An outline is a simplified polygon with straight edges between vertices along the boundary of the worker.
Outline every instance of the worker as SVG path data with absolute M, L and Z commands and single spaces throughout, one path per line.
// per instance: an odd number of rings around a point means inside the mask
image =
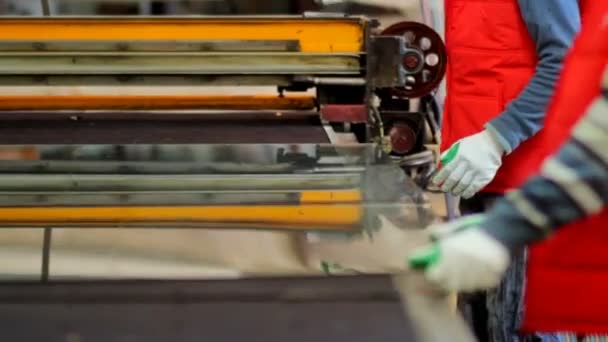
M 589 108 L 592 99 L 600 94 L 600 76 L 608 61 L 608 1 L 588 1 L 580 4 L 583 15 L 583 29 L 567 59 L 555 96 L 548 110 L 545 126 L 538 136 L 540 146 L 532 158 L 534 170 L 538 170 L 545 157 L 555 152 L 568 135 L 571 129 L 588 106 L 587 115 L 574 129 L 572 138 L 564 145 L 556 156 L 546 161 L 539 176 L 530 180 L 522 189 L 511 193 L 497 203 L 494 209 L 485 216 L 471 216 L 433 229 L 438 244 L 415 255 L 411 261 L 416 265 L 426 264 L 428 278 L 447 288 L 459 291 L 493 287 L 499 282 L 511 257 L 519 253 L 522 246 L 547 237 L 552 230 L 575 221 L 579 222 L 562 230 L 548 241 L 531 248 L 527 272 L 524 319 L 521 331 L 573 331 L 581 334 L 608 333 L 608 317 L 605 313 L 608 301 L 605 291 L 608 280 L 608 213 L 605 208 L 608 197 L 608 158 L 605 147 L 608 142 L 608 70 L 603 79 L 603 95 Z M 514 340 L 516 336 L 507 332 L 499 336 L 498 341 Z
M 546 108 L 561 70 L 563 59 L 580 27 L 579 5 L 577 0 L 501 0 L 489 1 L 467 0 L 445 0 L 446 24 L 446 39 L 448 58 L 447 81 L 447 95 L 442 126 L 442 157 L 440 169 L 431 181 L 443 191 L 461 197 L 460 210 L 463 215 L 486 211 L 499 196 L 521 185 L 531 172 L 532 157 L 541 144 L 534 136 L 541 128 Z M 509 271 L 502 288 L 509 288 L 510 298 L 497 297 L 496 293 L 476 293 L 463 296 L 459 300 L 468 306 L 464 311 L 468 312 L 477 336 L 482 341 L 488 340 L 488 330 L 513 329 L 514 316 L 518 310 L 519 292 L 523 278 L 522 270 L 525 260 L 521 256 Z
M 467 291 L 490 288 L 498 285 L 512 257 L 526 245 L 547 238 L 556 229 L 583 219 L 588 216 L 594 219 L 585 221 L 586 230 L 568 231 L 557 235 L 558 242 L 551 241 L 546 252 L 551 253 L 551 244 L 564 246 L 564 237 L 573 238 L 574 234 L 589 235 L 603 240 L 585 251 L 577 242 L 588 242 L 589 237 L 572 240 L 566 242 L 575 250 L 561 249 L 561 260 L 554 265 L 568 265 L 582 260 L 582 256 L 588 259 L 603 258 L 598 262 L 589 262 L 589 264 L 606 264 L 608 259 L 608 232 L 597 233 L 599 229 L 608 229 L 608 214 L 606 207 L 608 200 L 608 154 L 605 148 L 608 143 L 608 69 L 604 78 L 605 94 L 593 104 L 588 113 L 574 129 L 573 135 L 556 156 L 547 160 L 540 175 L 527 182 L 523 187 L 499 201 L 489 213 L 467 216 L 448 224 L 432 228 L 433 239 L 437 241 L 436 245 L 414 253 L 409 262 L 416 267 L 424 267 L 429 280 L 450 291 Z M 548 291 L 551 295 L 545 296 L 557 303 L 552 308 L 563 306 L 569 308 L 557 312 L 544 309 L 546 316 L 534 318 L 545 321 L 537 327 L 543 329 L 555 329 L 585 333 L 608 333 L 608 317 L 604 314 L 608 300 L 603 299 L 608 282 L 608 273 L 600 273 L 586 281 L 580 281 L 584 276 L 567 278 L 568 273 L 576 273 L 571 269 L 562 270 L 555 268 L 544 272 L 563 273 L 556 275 L 547 275 L 556 282 L 537 279 L 545 283 L 536 296 L 542 295 L 542 291 Z M 573 326 L 555 319 L 573 308 L 569 305 L 576 300 L 581 300 L 574 312 L 592 311 L 598 314 L 587 321 L 578 319 Z M 571 262 L 563 261 L 572 256 L 579 257 Z M 587 286 L 592 288 L 593 293 L 587 293 Z M 591 272 L 586 269 L 581 264 L 582 272 Z M 558 283 L 560 277 L 566 284 Z M 597 304 L 588 306 L 596 300 Z M 565 315 L 574 316 L 575 312 Z

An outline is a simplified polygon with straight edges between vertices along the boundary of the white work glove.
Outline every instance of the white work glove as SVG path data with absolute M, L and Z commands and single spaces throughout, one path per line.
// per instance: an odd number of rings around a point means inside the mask
M 440 187 L 441 191 L 465 198 L 469 198 L 490 183 L 495 176 L 497 171 L 501 165 L 503 156 L 505 151 L 491 131 L 484 130 L 482 132 L 460 139 L 441 155 L 441 167 L 432 179 L 432 183 L 436 186 Z
M 510 253 L 504 245 L 479 228 L 484 215 L 474 215 L 430 228 L 434 243 L 430 246 L 422 248 L 411 254 L 409 259 L 410 267 L 419 270 L 424 270 L 427 279 L 431 282 L 447 291 L 467 292 L 492 288 L 499 284 L 510 262 Z

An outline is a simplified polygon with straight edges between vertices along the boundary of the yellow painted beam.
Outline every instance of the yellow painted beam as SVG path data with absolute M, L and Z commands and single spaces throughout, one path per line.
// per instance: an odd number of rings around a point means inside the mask
M 159 40 L 298 40 L 303 52 L 334 53 L 358 53 L 363 51 L 366 21 L 351 19 L 318 19 L 310 20 L 294 18 L 264 18 L 218 19 L 176 18 L 170 19 L 162 18 L 140 19 L 118 18 L 114 19 L 68 18 L 54 18 L 49 20 L 39 19 L 0 19 L 0 40 L 34 40 L 38 41 L 49 40 Z
M 360 202 L 362 199 L 361 193 L 358 191 L 344 190 L 346 191 L 303 191 L 300 196 L 300 203 L 330 203 L 332 202 L 337 204 L 341 203 Z
M 283 225 L 287 227 L 297 227 L 310 228 L 311 226 L 330 229 L 356 228 L 360 222 L 363 212 L 361 192 L 354 190 L 342 191 L 305 191 L 300 194 L 300 204 L 294 205 L 248 205 L 188 206 L 123 206 L 79 207 L 40 207 L 0 208 L 0 225 L 4 223 L 41 225 L 46 224 L 95 224 L 108 223 L 112 224 L 121 223 L 125 224 L 184 223 L 233 223 L 266 224 L 270 226 Z
M 238 206 L 160 206 L 145 207 L 141 206 L 121 207 L 86 207 L 0 208 L 0 222 L 37 225 L 42 224 L 77 223 L 139 223 L 183 222 L 188 223 L 254 223 L 274 225 L 327 227 L 327 229 L 349 226 L 355 227 L 360 221 L 362 214 L 362 207 L 357 204 L 338 204 L 334 205 L 312 204 L 286 206 L 282 205 Z

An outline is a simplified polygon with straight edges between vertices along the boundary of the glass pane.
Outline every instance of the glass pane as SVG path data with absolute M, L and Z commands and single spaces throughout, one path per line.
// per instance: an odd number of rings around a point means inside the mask
M 0 281 L 37 281 L 41 279 L 42 261 L 43 229 L 31 228 L 26 228 L 4 229 L 0 229 Z
M 349 250 L 341 253 L 352 254 L 351 247 L 399 252 L 377 265 L 381 270 L 386 265 L 405 264 L 398 244 L 380 247 L 380 241 L 407 241 L 405 233 L 423 227 L 432 218 L 428 204 L 422 193 L 393 162 L 374 145 L 357 145 L 343 146 L 306 144 L 302 145 L 88 145 L 0 146 L 0 227 L 54 227 L 51 252 L 50 279 L 93 278 L 170 278 L 231 277 L 242 273 L 253 274 L 319 272 L 324 257 L 318 247 L 330 245 L 334 256 L 335 243 Z

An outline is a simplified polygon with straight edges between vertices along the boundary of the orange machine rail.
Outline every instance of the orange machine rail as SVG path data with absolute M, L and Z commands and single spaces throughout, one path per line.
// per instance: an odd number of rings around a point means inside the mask
M 360 191 L 305 191 L 300 194 L 300 204 L 288 205 L 258 205 L 176 206 L 167 205 L 159 206 L 112 206 L 90 207 L 24 207 L 0 208 L 0 225 L 13 224 L 17 226 L 46 225 L 61 225 L 70 226 L 77 225 L 98 226 L 119 224 L 125 226 L 146 224 L 151 225 L 158 224 L 163 225 L 170 224 L 225 223 L 259 224 L 273 226 L 287 227 L 292 229 L 316 227 L 331 230 L 349 230 L 358 228 L 363 214 Z
M 298 40 L 301 52 L 328 53 L 359 53 L 363 51 L 366 24 L 365 20 L 354 18 L 311 19 L 282 17 L 272 18 L 187 18 L 100 18 L 55 18 L 49 19 L 0 19 L 0 40 L 26 40 L 33 41 L 58 40 L 218 40 Z
M 282 97 L 274 95 L 123 95 L 9 95 L 0 96 L 0 110 L 93 110 L 97 109 L 120 110 L 143 110 L 198 109 L 249 110 L 309 110 L 315 108 L 315 97 L 306 95 L 286 95 Z

